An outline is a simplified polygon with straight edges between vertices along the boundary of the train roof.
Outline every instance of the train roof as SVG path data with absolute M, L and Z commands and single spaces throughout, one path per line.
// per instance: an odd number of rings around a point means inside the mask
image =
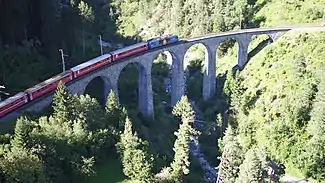
M 105 54 L 90 60 L 76 66 L 70 69 L 73 71 L 74 71 L 74 72 L 86 67 L 87 67 L 104 59 L 108 58 L 108 57 L 112 54 L 109 53 Z
M 10 103 L 24 96 L 25 94 L 25 92 L 19 92 L 19 93 L 13 96 L 8 98 L 5 100 L 1 102 L 0 103 L 0 108 L 1 108 L 9 103 Z
M 125 47 L 114 51 L 110 53 L 114 54 L 113 55 L 121 53 L 125 51 L 133 49 L 137 47 L 144 46 L 142 45 L 147 45 L 147 42 L 142 42 L 138 43 L 128 46 Z
M 163 37 L 161 38 L 174 36 L 179 37 L 177 35 L 173 34 L 165 34 L 160 37 Z
M 46 80 L 36 85 L 25 90 L 26 91 L 31 91 L 31 92 L 39 89 L 44 87 L 45 86 L 49 84 L 57 81 L 63 77 L 71 73 L 70 71 L 66 71 L 62 73 L 61 73 Z
M 165 34 L 159 37 L 154 37 L 148 40 L 149 41 L 157 40 L 167 37 L 177 37 L 178 39 L 178 36 L 174 34 Z
M 160 37 L 154 37 L 147 40 L 148 41 L 152 41 L 153 40 L 160 39 Z

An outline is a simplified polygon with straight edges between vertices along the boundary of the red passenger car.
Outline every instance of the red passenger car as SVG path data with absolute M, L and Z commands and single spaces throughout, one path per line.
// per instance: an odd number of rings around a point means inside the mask
M 13 111 L 22 106 L 28 102 L 28 97 L 26 93 L 25 92 L 21 92 L 5 100 L 0 103 L 0 117 L 2 117 L 7 114 Z
M 89 61 L 85 62 L 70 69 L 73 73 L 74 78 L 76 78 L 86 74 L 103 66 L 109 64 L 112 60 L 112 55 L 108 53 L 101 56 L 95 58 Z
M 42 96 L 56 89 L 57 89 L 58 84 L 61 80 L 64 84 L 72 80 L 73 78 L 72 72 L 69 70 L 70 71 L 66 71 L 42 82 L 24 91 L 27 93 L 30 100 L 33 100 Z
M 114 61 L 122 59 L 145 51 L 148 50 L 148 43 L 146 42 L 141 42 L 143 43 L 138 43 L 133 45 L 122 48 L 112 52 L 110 53 L 113 55 L 113 59 Z

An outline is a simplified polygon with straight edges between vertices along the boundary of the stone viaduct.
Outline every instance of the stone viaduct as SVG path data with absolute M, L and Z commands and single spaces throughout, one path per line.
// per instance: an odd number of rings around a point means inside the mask
M 208 35 L 200 37 L 180 40 L 180 42 L 175 44 L 146 52 L 120 61 L 112 65 L 104 67 L 68 84 L 67 87 L 72 94 L 83 94 L 88 84 L 95 78 L 99 77 L 103 80 L 105 97 L 105 99 L 112 88 L 118 98 L 118 81 L 120 74 L 124 67 L 131 63 L 138 63 L 138 102 L 138 110 L 143 114 L 149 116 L 154 116 L 153 96 L 151 74 L 151 70 L 153 62 L 159 54 L 166 51 L 169 52 L 169 62 L 172 62 L 172 85 L 171 104 L 174 106 L 184 93 L 184 87 L 185 83 L 184 78 L 184 58 L 185 54 L 190 47 L 196 44 L 200 43 L 204 45 L 205 49 L 204 75 L 203 84 L 203 98 L 208 99 L 213 96 L 216 90 L 216 52 L 217 48 L 225 39 L 230 38 L 235 39 L 238 44 L 238 52 L 237 65 L 239 68 L 243 68 L 247 62 L 248 48 L 253 36 L 267 34 L 273 41 L 285 33 L 291 30 L 299 30 L 308 29 L 315 30 L 324 29 L 324 26 L 305 27 L 266 28 L 262 29 L 251 29 Z M 41 110 L 52 102 L 53 93 L 50 94 L 27 105 L 16 112 L 10 113 L 11 118 L 19 116 L 23 112 L 37 112 Z

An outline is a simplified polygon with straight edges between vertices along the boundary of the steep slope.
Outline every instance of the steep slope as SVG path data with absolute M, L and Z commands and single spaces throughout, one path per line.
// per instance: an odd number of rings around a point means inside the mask
M 251 60 L 245 69 L 240 75 L 243 79 L 242 86 L 246 89 L 241 96 L 240 109 L 236 117 L 238 121 L 238 127 L 241 138 L 241 143 L 247 150 L 253 146 L 257 146 L 265 148 L 273 159 L 285 164 L 287 169 L 292 172 L 295 170 L 302 176 L 310 176 L 322 181 L 324 178 L 324 158 L 320 158 L 322 161 L 308 161 L 317 155 L 310 153 L 313 145 L 310 139 L 314 133 L 307 128 L 312 118 L 318 119 L 320 123 L 325 121 L 323 117 L 317 118 L 317 112 L 311 113 L 315 108 L 325 111 L 325 107 L 315 102 L 315 98 L 318 92 L 320 80 L 324 77 L 324 73 L 322 69 L 325 67 L 325 31 L 319 31 L 317 32 L 292 32 L 288 33 L 277 42 L 269 46 L 259 54 Z M 320 141 L 318 145 L 325 146 L 324 142 Z
M 291 25 L 312 24 L 317 24 L 321 23 L 324 15 L 325 7 L 325 1 L 323 0 L 265 0 L 258 0 L 258 4 L 263 5 L 263 8 L 255 15 L 255 19 L 266 19 L 261 23 L 261 27 L 287 26 Z

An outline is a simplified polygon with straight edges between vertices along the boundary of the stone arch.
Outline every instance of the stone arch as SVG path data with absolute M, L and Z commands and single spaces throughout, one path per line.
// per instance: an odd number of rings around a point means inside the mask
M 273 43 L 275 41 L 286 33 L 288 31 L 278 31 L 276 32 L 270 33 L 267 35 L 271 38 L 269 39 L 272 39 Z
M 257 54 L 263 49 L 274 41 L 274 38 L 270 37 L 272 36 L 268 34 L 259 34 L 261 35 L 256 35 L 252 36 L 252 39 L 248 47 L 248 54 L 247 59 L 248 61 Z
M 217 67 L 216 73 L 217 77 L 223 77 L 226 73 L 229 69 L 230 70 L 235 67 L 238 63 L 238 59 L 239 55 L 238 54 L 240 43 L 239 39 L 235 37 L 229 37 L 222 39 L 219 43 L 216 48 L 216 69 Z
M 163 51 L 158 53 L 153 56 L 153 61 L 152 59 L 153 64 L 162 63 L 164 63 L 167 64 L 171 69 L 172 65 L 172 64 L 174 60 L 174 56 L 172 52 L 168 51 Z
M 180 99 L 184 94 L 184 77 L 183 60 L 185 53 L 186 49 L 179 49 L 175 50 L 171 49 L 163 53 L 168 53 L 166 58 L 168 63 L 172 63 L 171 66 L 171 99 L 170 106 L 174 106 Z M 154 59 L 158 57 L 160 53 L 158 51 L 157 54 L 153 55 L 152 59 L 154 62 Z
M 175 57 L 171 52 L 167 51 L 163 51 L 153 56 L 153 59 L 151 72 L 152 76 L 158 76 L 156 77 L 152 77 L 152 86 L 154 106 L 170 106 L 171 102 L 172 84 L 172 68 Z
M 91 96 L 93 98 L 97 99 L 100 105 L 104 107 L 106 103 L 108 94 L 112 88 L 111 82 L 110 82 L 109 78 L 108 78 L 104 76 L 95 76 L 94 78 L 93 76 L 85 86 L 83 94 L 87 94 Z
M 129 106 L 138 107 L 138 110 L 144 115 L 148 116 L 153 114 L 152 105 L 152 96 L 151 75 L 151 64 L 145 65 L 139 61 L 134 61 L 126 63 L 121 67 L 118 76 L 117 81 L 117 85 L 119 96 L 119 101 L 122 105 Z
M 211 58 L 211 52 L 209 48 L 203 43 L 197 43 L 192 45 L 186 50 L 184 57 L 184 60 L 183 67 L 185 71 L 185 94 L 187 94 L 189 98 L 193 99 L 196 101 L 203 97 L 203 86 L 204 78 L 207 73 L 206 67 L 207 69 L 210 61 L 209 58 Z

